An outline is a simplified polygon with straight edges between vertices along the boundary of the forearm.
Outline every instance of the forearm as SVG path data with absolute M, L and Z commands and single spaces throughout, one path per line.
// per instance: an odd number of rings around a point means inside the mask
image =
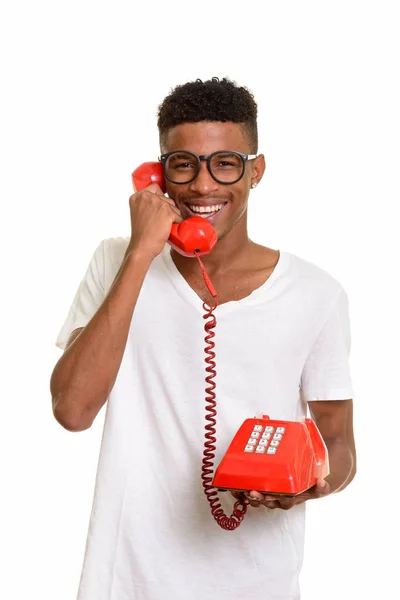
M 132 317 L 145 276 L 151 263 L 151 259 L 138 253 L 127 253 L 116 277 L 104 301 L 94 316 L 70 346 L 66 350 L 56 365 L 51 377 L 50 387 L 52 395 L 54 417 L 67 429 L 77 431 L 89 428 L 97 414 L 108 398 L 116 379 L 125 349 Z
M 326 445 L 328 450 L 330 467 L 330 474 L 325 478 L 331 489 L 331 493 L 342 491 L 350 483 L 354 477 L 356 472 L 356 458 L 354 448 L 351 447 L 345 439 L 337 438 L 330 440 L 325 440 Z

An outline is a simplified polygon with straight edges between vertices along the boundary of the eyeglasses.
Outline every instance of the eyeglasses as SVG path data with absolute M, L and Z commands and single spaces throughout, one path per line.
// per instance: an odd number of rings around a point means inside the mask
M 158 159 L 162 162 L 166 179 L 172 183 L 177 184 L 186 184 L 190 183 L 198 176 L 201 164 L 201 159 L 207 161 L 207 169 L 214 180 L 222 184 L 232 184 L 237 182 L 243 177 L 245 169 L 245 165 L 248 160 L 254 160 L 258 155 L 250 155 L 235 151 L 227 150 L 223 150 L 215 152 L 209 155 L 198 155 L 192 152 L 184 150 L 178 150 L 161 155 Z

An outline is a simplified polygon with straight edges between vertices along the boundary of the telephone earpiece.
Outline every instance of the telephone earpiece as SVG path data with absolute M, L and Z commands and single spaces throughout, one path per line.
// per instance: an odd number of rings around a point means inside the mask
M 154 183 L 158 184 L 164 194 L 166 193 L 166 189 L 162 163 L 158 162 L 144 162 L 132 172 L 132 181 L 135 191 L 140 191 L 151 184 Z
M 212 225 L 207 220 L 200 216 L 198 217 L 191 217 L 178 224 L 173 224 L 168 242 L 178 252 L 183 255 L 188 257 L 201 256 L 209 253 L 214 247 L 218 240 L 216 233 Z M 163 168 L 161 162 L 145 162 L 135 169 L 132 174 L 132 180 L 135 191 L 140 191 L 146 187 L 153 183 L 157 183 L 164 194 L 166 190 Z

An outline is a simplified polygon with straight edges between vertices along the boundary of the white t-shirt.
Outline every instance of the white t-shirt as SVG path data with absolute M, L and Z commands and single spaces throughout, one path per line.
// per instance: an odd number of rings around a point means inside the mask
M 174 266 L 168 244 L 149 268 L 135 309 L 120 370 L 108 400 L 91 517 L 78 600 L 242 600 L 247 597 L 268 600 L 299 600 L 298 578 L 303 558 L 305 504 L 288 511 L 250 508 L 237 531 L 223 531 L 214 520 L 204 494 L 200 477 L 204 444 L 205 402 L 204 324 L 202 302 Z M 217 447 L 214 465 L 218 464 L 242 421 L 261 412 L 275 419 L 296 420 L 306 415 L 306 401 L 347 399 L 353 397 L 348 359 L 350 340 L 347 296 L 338 282 L 322 269 L 288 252 L 283 252 L 270 278 L 246 298 L 220 305 L 216 310 Z M 102 303 L 121 264 L 129 238 L 104 239 L 95 252 L 56 343 L 62 349 L 73 329 L 85 326 Z M 230 493 L 219 493 L 223 508 L 230 516 L 234 500 Z

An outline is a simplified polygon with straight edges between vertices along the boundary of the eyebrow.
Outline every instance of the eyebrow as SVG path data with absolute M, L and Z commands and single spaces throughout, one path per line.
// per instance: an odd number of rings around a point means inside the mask
M 178 159 L 187 158 L 195 158 L 191 153 L 190 155 L 188 151 L 187 153 L 181 152 L 183 153 L 174 153 L 170 158 Z
M 225 154 L 223 155 L 228 158 L 235 157 L 239 156 L 235 153 L 231 152 L 231 153 L 222 150 L 220 151 L 215 151 L 217 152 L 212 154 Z
M 190 158 L 196 158 L 191 151 L 178 151 L 172 153 L 171 158 L 178 160 Z M 234 151 L 219 150 L 214 152 L 209 155 L 197 155 L 201 158 L 207 157 L 214 155 L 223 154 L 227 158 L 233 158 L 237 157 L 239 153 L 237 153 Z

